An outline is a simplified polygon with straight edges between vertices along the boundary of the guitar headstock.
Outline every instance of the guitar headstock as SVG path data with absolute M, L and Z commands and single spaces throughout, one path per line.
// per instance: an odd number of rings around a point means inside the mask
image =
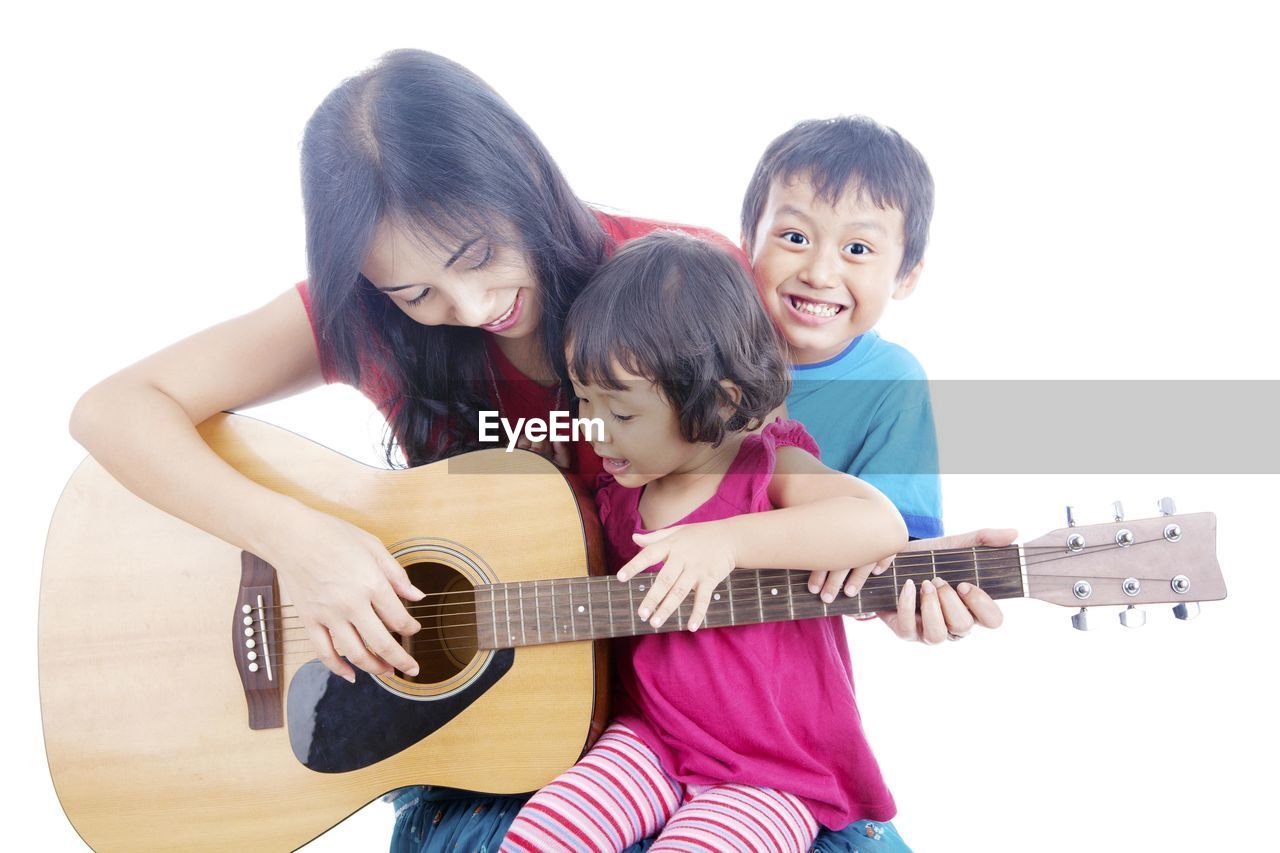
M 1186 619 L 1198 612 L 1198 602 L 1224 599 L 1227 593 L 1216 555 L 1216 516 L 1211 513 L 1172 515 L 1172 501 L 1166 498 L 1160 504 L 1168 514 L 1146 519 L 1126 520 L 1117 502 L 1114 522 L 1076 526 L 1068 507 L 1069 526 L 1023 544 L 1028 596 L 1062 606 L 1085 608 L 1110 605 L 1134 606 L 1172 602 L 1177 616 Z M 1141 624 L 1142 612 L 1130 609 L 1120 615 L 1125 625 Z M 1079 629 L 1086 627 L 1083 611 L 1073 621 Z

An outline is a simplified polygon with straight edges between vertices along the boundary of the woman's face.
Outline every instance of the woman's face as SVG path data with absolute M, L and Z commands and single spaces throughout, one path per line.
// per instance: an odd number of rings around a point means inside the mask
M 452 325 L 473 327 L 508 338 L 523 338 L 537 330 L 540 318 L 538 282 L 516 240 L 482 235 L 462 240 L 437 239 L 433 234 L 408 233 L 384 220 L 379 226 L 361 274 L 414 321 L 427 325 Z

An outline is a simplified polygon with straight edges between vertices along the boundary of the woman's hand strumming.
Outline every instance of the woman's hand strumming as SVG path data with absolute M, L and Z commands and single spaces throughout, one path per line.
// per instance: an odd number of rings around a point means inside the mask
M 392 637 L 391 630 L 407 637 L 421 629 L 401 600 L 420 601 L 426 594 L 412 585 L 404 568 L 394 559 L 377 537 L 342 519 L 300 505 L 297 513 L 285 519 L 269 554 L 262 554 L 276 569 L 298 617 L 314 645 L 315 654 L 330 671 L 354 683 L 355 673 L 342 657 L 369 673 L 389 675 L 395 668 L 410 676 L 418 674 L 417 661 Z

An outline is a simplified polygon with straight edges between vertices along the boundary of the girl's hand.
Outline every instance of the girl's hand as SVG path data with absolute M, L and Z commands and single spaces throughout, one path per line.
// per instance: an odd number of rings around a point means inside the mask
M 555 464 L 559 468 L 567 470 L 570 466 L 569 452 L 567 442 L 554 442 L 549 439 L 533 442 L 523 436 L 517 440 L 515 447 L 522 449 L 527 449 L 544 456 Z
M 302 511 L 286 519 L 279 528 L 282 534 L 263 557 L 276 568 L 282 584 L 314 646 L 315 654 L 330 671 L 354 684 L 355 672 L 340 656 L 369 673 L 389 675 L 393 668 L 414 676 L 419 668 L 413 657 L 393 638 L 388 628 L 409 636 L 421 627 L 410 615 L 400 598 L 418 602 L 425 594 L 412 585 L 404 568 L 394 559 L 377 537 L 339 518 L 299 505 Z
M 930 645 L 965 637 L 975 625 L 996 629 L 1002 622 L 1002 614 L 997 604 L 983 590 L 964 581 L 954 588 L 941 578 L 921 583 L 918 594 L 914 583 L 910 579 L 905 583 L 899 597 L 897 610 L 876 613 L 900 638 L 909 641 L 921 641 Z M 964 534 L 911 542 L 903 552 L 982 546 L 1002 547 L 1012 544 L 1018 535 L 1015 529 L 983 529 Z M 920 598 L 920 609 L 916 612 L 917 594 Z
M 811 571 L 807 587 L 811 593 L 821 593 L 822 600 L 831 604 L 839 593 L 842 583 L 846 595 L 850 597 L 856 596 L 870 575 L 880 575 L 891 566 L 894 558 L 890 556 L 879 561 L 853 569 L 840 571 Z
M 736 564 L 735 553 L 729 536 L 714 521 L 677 526 L 645 534 L 634 534 L 633 539 L 643 549 L 619 570 L 617 576 L 620 581 L 626 581 L 650 566 L 665 561 L 663 568 L 653 576 L 652 583 L 637 611 L 641 620 L 649 620 L 653 627 L 660 627 L 670 614 L 675 611 L 691 590 L 695 593 L 693 607 L 686 627 L 693 632 L 701 625 L 716 586 L 729 576 Z

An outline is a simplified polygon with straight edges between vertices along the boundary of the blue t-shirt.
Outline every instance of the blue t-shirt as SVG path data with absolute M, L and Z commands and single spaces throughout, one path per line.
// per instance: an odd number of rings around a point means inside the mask
M 926 375 L 916 359 L 902 347 L 884 340 L 873 329 L 855 339 L 841 354 L 821 363 L 792 366 L 793 388 L 786 401 L 788 416 L 802 422 L 819 446 L 823 464 L 861 478 L 883 492 L 901 512 L 911 538 L 925 538 L 943 535 L 935 426 Z

